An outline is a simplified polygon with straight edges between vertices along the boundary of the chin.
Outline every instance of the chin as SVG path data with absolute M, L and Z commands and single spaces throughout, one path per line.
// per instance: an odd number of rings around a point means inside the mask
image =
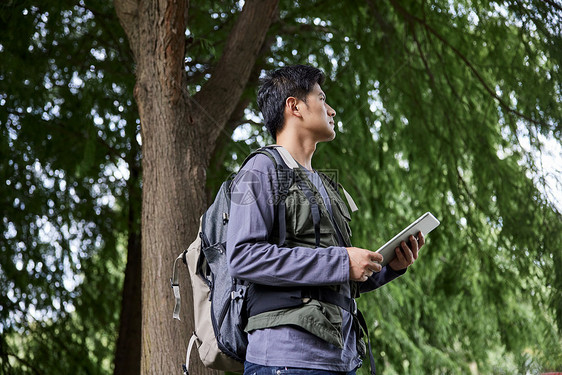
M 326 135 L 321 141 L 322 142 L 327 142 L 331 141 L 335 139 L 336 135 L 335 131 L 330 132 L 332 133 Z

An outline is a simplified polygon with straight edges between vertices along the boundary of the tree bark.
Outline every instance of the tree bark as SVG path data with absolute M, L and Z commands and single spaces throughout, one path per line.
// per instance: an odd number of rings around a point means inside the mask
M 141 313 L 142 309 L 141 296 L 141 282 L 142 278 L 141 267 L 141 231 L 139 220 L 141 214 L 139 201 L 141 197 L 140 184 L 140 165 L 134 159 L 138 151 L 135 147 L 136 142 L 132 142 L 133 146 L 132 155 L 129 164 L 130 177 L 127 185 L 129 196 L 128 230 L 127 259 L 122 296 L 119 330 L 119 334 L 116 346 L 114 365 L 114 375 L 138 375 L 140 371 L 141 345 Z
M 205 172 L 217 139 L 240 99 L 268 30 L 274 17 L 278 0 L 247 0 L 235 24 L 212 77 L 194 99 L 187 94 L 184 61 L 187 2 L 183 0 L 138 1 L 129 0 L 115 0 L 115 7 L 121 23 L 126 33 L 137 64 L 134 95 L 138 105 L 141 124 L 143 157 L 142 230 L 142 320 L 141 374 L 173 374 L 179 371 L 193 326 L 191 293 L 186 271 L 180 281 L 183 298 L 181 310 L 182 322 L 172 320 L 173 296 L 169 283 L 174 257 L 188 246 L 195 236 L 199 219 L 205 206 Z M 190 368 L 194 374 L 212 374 L 193 355 Z

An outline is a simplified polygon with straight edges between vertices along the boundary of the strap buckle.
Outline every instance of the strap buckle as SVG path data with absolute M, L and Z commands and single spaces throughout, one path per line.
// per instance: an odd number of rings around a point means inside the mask
M 240 288 L 242 289 L 240 289 L 236 291 L 232 291 L 231 294 L 231 299 L 234 300 L 245 297 L 244 296 L 244 289 Z
M 356 300 L 353 298 L 351 298 L 351 312 L 353 316 L 357 316 L 358 307 L 357 304 Z

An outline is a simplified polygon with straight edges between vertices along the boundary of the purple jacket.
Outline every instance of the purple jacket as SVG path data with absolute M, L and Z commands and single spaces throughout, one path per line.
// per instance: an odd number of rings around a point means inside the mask
M 349 259 L 345 247 L 334 246 L 323 248 L 295 247 L 291 249 L 267 242 L 274 225 L 274 200 L 277 184 L 274 163 L 266 155 L 255 155 L 238 174 L 232 186 L 232 200 L 228 233 L 227 254 L 231 276 L 265 285 L 292 286 L 341 285 L 343 292 L 350 296 L 349 275 Z M 311 368 L 333 371 L 350 371 L 360 366 L 361 362 L 356 350 L 356 335 L 352 325 L 352 317 L 347 311 L 342 310 L 342 331 L 344 342 L 343 348 L 339 348 L 307 332 L 292 326 L 284 326 L 253 331 L 249 335 L 249 342 L 246 360 L 260 365 Z M 373 274 L 360 288 L 361 292 L 373 290 L 402 275 L 385 266 L 381 272 Z M 317 173 L 310 173 L 309 177 L 316 186 L 330 210 L 329 199 Z

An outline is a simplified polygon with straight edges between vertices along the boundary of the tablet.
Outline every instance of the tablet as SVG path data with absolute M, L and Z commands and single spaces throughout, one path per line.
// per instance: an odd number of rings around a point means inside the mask
M 437 227 L 440 223 L 429 211 L 421 216 L 398 234 L 377 250 L 376 252 L 383 254 L 383 261 L 380 265 L 385 266 L 396 257 L 395 250 L 403 240 L 410 246 L 408 238 L 411 234 L 415 236 L 421 231 L 425 237 L 430 232 Z

